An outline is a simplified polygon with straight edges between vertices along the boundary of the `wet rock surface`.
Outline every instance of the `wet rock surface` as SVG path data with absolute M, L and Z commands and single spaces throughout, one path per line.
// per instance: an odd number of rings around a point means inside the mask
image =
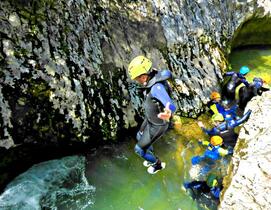
M 225 179 L 225 189 L 219 209 L 223 210 L 236 209 L 269 209 L 271 205 L 271 184 L 270 180 L 271 174 L 271 140 L 270 142 L 271 130 L 270 122 L 271 116 L 271 92 L 269 91 L 260 96 L 258 96 L 253 98 L 246 108 L 253 110 L 249 120 L 245 123 L 240 131 L 239 137 L 229 170 L 229 174 Z

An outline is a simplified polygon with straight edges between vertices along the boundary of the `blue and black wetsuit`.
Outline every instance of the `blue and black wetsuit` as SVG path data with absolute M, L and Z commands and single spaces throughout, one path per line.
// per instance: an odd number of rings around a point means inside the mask
M 224 142 L 224 145 L 228 147 L 229 146 L 233 147 L 235 146 L 238 135 L 234 132 L 234 128 L 238 126 L 244 122 L 248 119 L 251 113 L 251 110 L 248 110 L 240 119 L 236 120 L 233 119 L 226 121 L 223 122 L 217 126 L 211 129 L 202 128 L 203 131 L 210 136 L 218 135 L 222 137 Z
M 236 87 L 240 85 L 242 83 L 246 85 L 244 86 L 249 86 L 249 84 L 245 77 L 241 74 L 237 72 L 228 72 L 224 75 L 227 76 L 231 76 L 231 78 L 227 85 L 225 94 L 227 98 L 227 99 L 234 100 L 235 98 L 235 91 Z
M 218 165 L 216 165 L 216 162 L 219 160 L 224 156 L 233 154 L 233 148 L 224 149 L 223 147 L 219 145 L 215 146 L 210 143 L 209 142 L 208 146 L 203 155 L 199 156 L 196 156 L 192 157 L 191 161 L 192 165 L 196 165 L 199 164 L 203 161 L 204 161 L 204 166 L 202 167 L 201 168 L 199 173 L 202 175 L 205 175 L 211 170 Z M 205 143 L 204 141 L 204 145 L 206 145 Z
M 135 147 L 135 152 L 143 158 L 148 161 L 152 163 L 156 163 L 158 159 L 154 156 L 151 145 L 158 139 L 167 131 L 169 124 L 167 121 L 160 119 L 157 115 L 162 112 L 168 102 L 170 103 L 169 109 L 174 113 L 176 109 L 176 107 L 173 102 L 170 96 L 170 88 L 167 82 L 172 76 L 170 70 L 164 70 L 162 71 L 155 71 L 150 74 L 151 78 L 145 88 L 146 90 L 146 96 L 144 105 L 145 111 L 145 119 L 141 126 L 138 137 L 138 142 Z
M 195 190 L 200 194 L 198 195 L 193 195 L 193 197 L 201 196 L 200 193 L 208 194 L 210 193 L 215 199 L 219 199 L 220 194 L 221 190 L 221 188 L 217 187 L 211 187 L 207 185 L 206 181 L 193 181 L 189 183 L 184 183 L 186 184 L 185 187 L 187 189 L 192 189 L 194 194 L 196 193 Z
M 233 118 L 235 119 L 236 117 L 237 105 L 232 106 L 231 108 L 226 110 L 222 104 L 221 106 L 221 103 L 214 100 L 211 100 L 207 105 L 209 109 L 209 111 L 211 115 L 219 113 L 223 115 L 224 119 L 229 120 L 227 119 Z
M 239 95 L 239 102 L 238 100 L 239 108 L 243 110 L 244 110 L 248 102 L 255 96 L 260 95 L 265 91 L 267 91 L 271 89 L 262 87 L 263 83 L 259 82 L 254 82 L 248 86 L 241 87 L 238 93 Z M 258 79 L 257 77 L 256 79 Z M 255 78 L 254 79 L 255 81 Z
M 201 193 L 207 194 L 211 194 L 215 199 L 219 199 L 220 193 L 222 189 L 222 180 L 221 178 L 219 179 L 213 174 L 208 175 L 208 176 L 206 181 L 193 181 L 184 183 L 184 187 L 187 189 L 191 189 L 196 199 L 199 196 L 201 196 Z

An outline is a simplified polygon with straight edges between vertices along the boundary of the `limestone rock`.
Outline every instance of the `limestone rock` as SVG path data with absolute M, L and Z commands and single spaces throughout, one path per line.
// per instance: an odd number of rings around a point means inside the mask
M 229 174 L 225 180 L 225 184 L 226 184 L 219 209 L 224 210 L 247 209 L 251 210 L 264 209 L 269 209 L 271 205 L 271 143 L 270 139 L 271 133 L 271 127 L 270 123 L 271 115 L 271 92 L 269 91 L 260 96 L 253 98 L 246 108 L 253 110 L 253 111 L 249 119 L 244 125 L 240 131 L 238 140 L 232 160 L 231 166 L 229 170 Z

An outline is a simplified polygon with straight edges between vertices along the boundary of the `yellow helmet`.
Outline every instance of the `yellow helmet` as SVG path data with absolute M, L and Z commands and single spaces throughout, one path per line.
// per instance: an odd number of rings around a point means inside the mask
M 210 143 L 214 146 L 221 145 L 223 143 L 223 139 L 219 136 L 212 136 L 210 140 Z
M 213 101 L 213 99 L 221 98 L 221 95 L 217 92 L 215 91 L 211 93 L 210 97 Z
M 217 113 L 213 115 L 212 114 L 211 120 L 214 122 L 219 121 L 220 122 L 224 121 L 224 118 L 222 114 L 221 113 Z
M 149 59 L 144 56 L 137 56 L 131 61 L 128 67 L 128 72 L 131 79 L 133 80 L 137 77 L 143 74 L 149 73 L 148 72 L 151 68 L 152 67 L 152 63 Z

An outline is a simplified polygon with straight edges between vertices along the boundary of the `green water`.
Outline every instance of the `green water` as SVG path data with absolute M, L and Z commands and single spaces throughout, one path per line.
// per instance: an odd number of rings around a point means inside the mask
M 154 145 L 154 150 L 156 154 L 161 160 L 166 162 L 166 168 L 154 175 L 147 174 L 147 168 L 143 166 L 143 160 L 139 157 L 133 151 L 135 140 L 126 143 L 116 147 L 99 149 L 96 153 L 87 157 L 88 162 L 86 176 L 90 184 L 96 187 L 96 191 L 95 195 L 94 204 L 90 209 L 100 210 L 128 210 L 132 209 L 151 210 L 184 210 L 205 209 L 204 205 L 209 206 L 209 209 L 216 209 L 210 203 L 199 206 L 183 188 L 183 182 L 190 180 L 189 175 L 189 171 L 191 167 L 191 156 L 202 153 L 204 148 L 197 143 L 198 138 L 206 138 L 196 124 L 195 120 L 188 120 L 183 126 L 176 130 L 171 130 L 162 138 L 157 141 Z
M 192 199 L 191 195 L 183 188 L 184 181 L 190 181 L 195 178 L 191 178 L 191 156 L 198 154 L 202 154 L 205 148 L 197 143 L 197 139 L 208 139 L 197 125 L 195 120 L 187 119 L 182 118 L 182 123 L 172 129 L 162 138 L 157 141 L 154 145 L 154 151 L 159 158 L 167 164 L 165 169 L 154 175 L 147 174 L 147 168 L 143 166 L 143 160 L 136 155 L 133 148 L 136 142 L 134 139 L 114 145 L 106 146 L 96 149 L 91 150 L 87 156 L 72 156 L 40 163 L 31 167 L 29 170 L 15 178 L 7 187 L 0 196 L 0 210 L 38 210 L 42 209 L 77 210 L 132 210 L 136 209 L 143 210 L 185 210 L 208 209 L 216 209 L 217 204 L 206 196 L 205 201 L 199 203 Z M 203 116 L 199 119 L 206 122 L 208 116 Z
M 250 83 L 252 81 L 254 77 L 261 77 L 266 83 L 270 88 L 271 86 L 271 48 L 266 48 L 262 49 L 258 48 L 260 49 L 252 49 L 234 50 L 231 54 L 229 58 L 229 61 L 232 67 L 232 70 L 237 71 L 239 70 L 241 66 L 245 66 L 244 65 L 249 67 L 251 71 L 248 73 L 246 77 Z

